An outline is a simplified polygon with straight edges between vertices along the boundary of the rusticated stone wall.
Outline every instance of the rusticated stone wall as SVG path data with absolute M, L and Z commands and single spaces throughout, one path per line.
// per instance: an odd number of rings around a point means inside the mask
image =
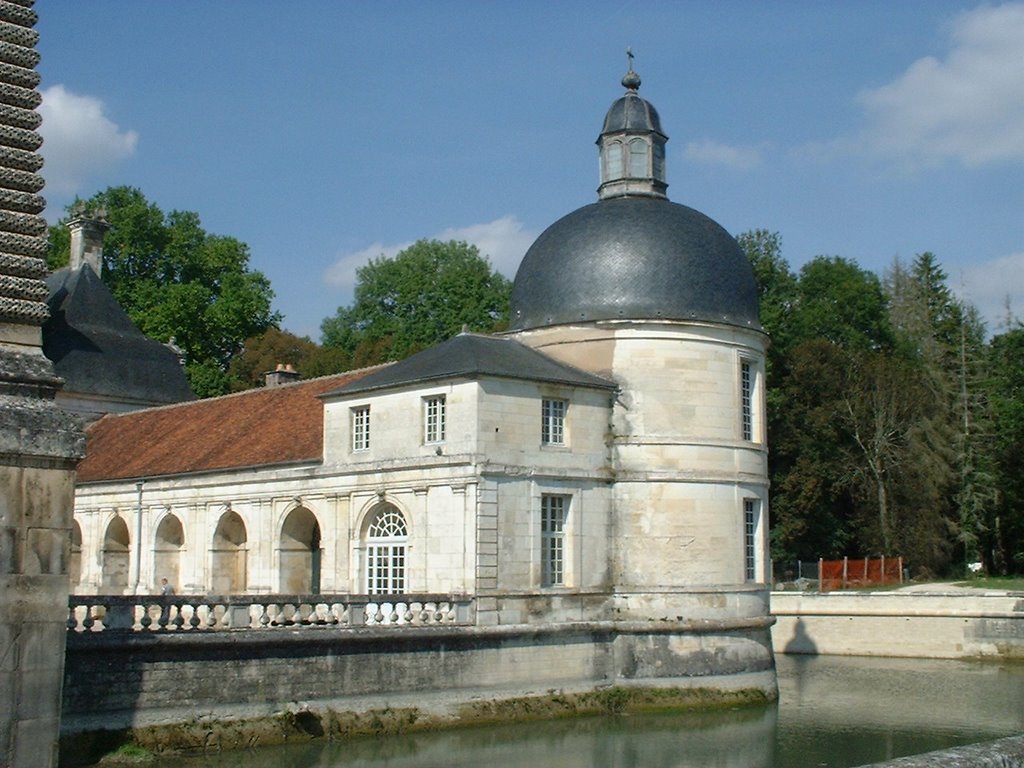
M 78 426 L 53 403 L 60 382 L 41 350 L 41 327 L 46 318 L 46 223 L 41 214 L 45 206 L 41 191 L 40 123 L 35 23 L 37 19 L 31 0 L 0 0 L 0 765 L 16 768 L 46 768 L 56 764 L 65 631 L 63 614 L 68 592 L 67 562 L 69 549 L 75 461 L 82 455 L 85 440 Z

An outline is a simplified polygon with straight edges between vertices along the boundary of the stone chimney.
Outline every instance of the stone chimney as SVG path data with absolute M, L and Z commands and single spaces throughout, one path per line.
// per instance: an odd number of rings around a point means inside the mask
M 299 380 L 299 373 L 292 364 L 277 364 L 275 370 L 265 373 L 265 388 L 272 388 Z
M 66 223 L 70 232 L 70 251 L 69 268 L 75 270 L 87 263 L 98 277 L 102 275 L 102 260 L 104 235 L 109 226 L 105 219 L 105 211 L 101 209 L 93 213 L 86 213 L 84 206 L 80 205 L 73 211 L 73 218 Z

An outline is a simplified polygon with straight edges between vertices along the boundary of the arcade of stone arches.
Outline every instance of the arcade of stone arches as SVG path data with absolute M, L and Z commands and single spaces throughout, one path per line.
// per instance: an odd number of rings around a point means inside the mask
M 140 548 L 134 547 L 129 522 L 135 515 L 124 516 L 112 513 L 95 548 L 83 547 L 82 527 L 79 520 L 73 520 L 69 569 L 72 588 L 77 592 L 96 592 L 110 594 L 156 591 L 164 578 L 173 591 L 205 592 L 209 594 L 241 594 L 253 589 L 249 576 L 251 552 L 248 527 L 239 513 L 228 506 L 220 516 L 206 550 L 206 584 L 183 584 L 183 564 L 190 545 L 181 520 L 173 511 L 166 511 L 160 519 L 151 542 L 142 541 L 143 548 L 148 546 L 151 557 L 144 557 Z M 399 594 L 405 591 L 405 569 L 408 529 L 405 515 L 394 504 L 382 502 L 372 508 L 360 527 L 359 549 L 363 555 L 358 590 L 373 594 Z M 274 547 L 277 581 L 273 591 L 288 594 L 319 594 L 321 586 L 321 526 L 315 513 L 304 506 L 297 506 L 286 515 L 279 529 Z M 86 584 L 83 577 L 90 572 L 85 559 L 91 557 L 94 568 L 93 584 Z M 149 561 L 151 573 L 141 571 Z

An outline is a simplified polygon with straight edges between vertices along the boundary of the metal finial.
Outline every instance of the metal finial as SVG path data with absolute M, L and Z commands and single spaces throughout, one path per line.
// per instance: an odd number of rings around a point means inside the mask
M 627 47 L 628 71 L 621 81 L 623 86 L 629 90 L 634 92 L 639 89 L 641 82 L 639 75 L 633 70 L 633 63 L 634 55 L 630 47 Z

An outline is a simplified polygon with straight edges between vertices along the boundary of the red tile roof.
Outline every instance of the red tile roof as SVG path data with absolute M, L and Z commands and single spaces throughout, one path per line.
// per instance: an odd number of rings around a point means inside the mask
M 318 395 L 331 391 L 377 370 L 378 366 L 276 387 L 256 389 L 232 395 L 102 417 L 87 428 L 86 457 L 78 464 L 77 481 L 81 483 L 150 477 L 293 462 L 322 460 L 323 426 L 323 405 Z

